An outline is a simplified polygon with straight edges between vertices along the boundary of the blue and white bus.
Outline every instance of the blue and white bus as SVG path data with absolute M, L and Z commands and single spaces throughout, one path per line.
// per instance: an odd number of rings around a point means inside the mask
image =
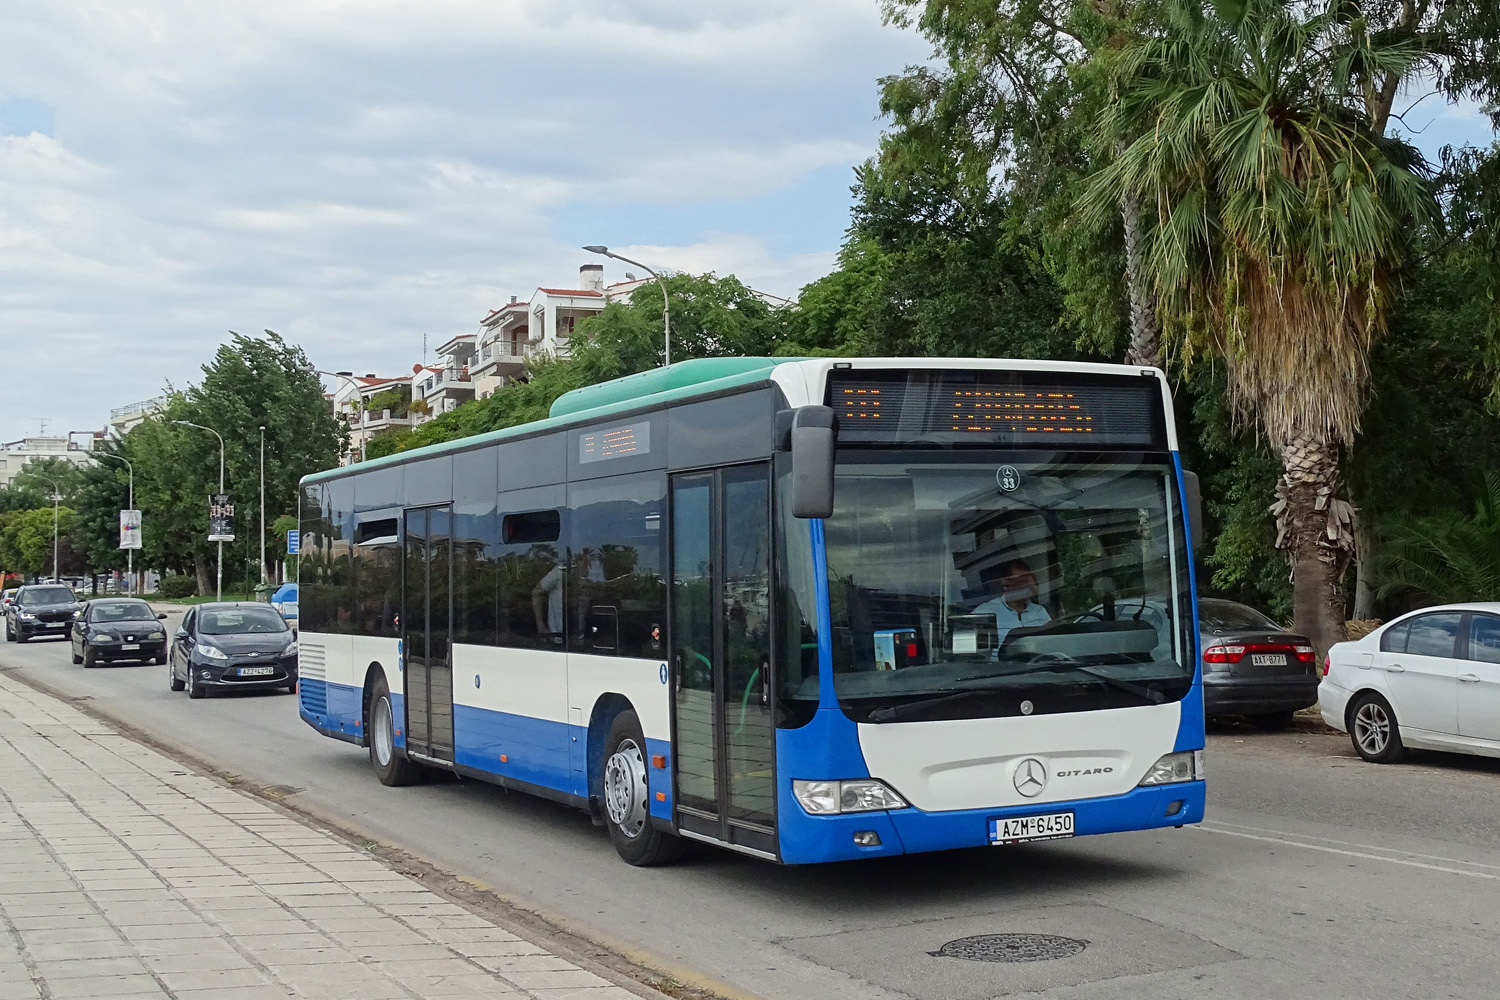
M 1190 542 L 1197 481 L 1181 469 L 1166 378 L 1151 368 L 1003 360 L 734 358 L 691 361 L 565 394 L 545 420 L 306 477 L 301 486 L 300 716 L 321 733 L 365 747 L 381 782 L 404 786 L 434 768 L 546 796 L 587 810 L 631 864 L 671 859 L 686 838 L 796 864 L 1194 824 L 1202 819 L 1204 730 Z

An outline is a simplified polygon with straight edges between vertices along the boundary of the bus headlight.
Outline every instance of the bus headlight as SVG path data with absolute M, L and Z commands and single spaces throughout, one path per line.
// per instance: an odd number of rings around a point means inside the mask
M 1152 786 L 1203 780 L 1205 775 L 1203 750 L 1170 753 L 1163 756 L 1150 768 L 1144 778 L 1139 782 L 1139 786 Z
M 908 804 L 905 800 L 881 781 L 874 779 L 856 779 L 837 781 L 799 780 L 793 780 L 794 795 L 806 812 L 813 815 L 830 815 L 906 808 Z

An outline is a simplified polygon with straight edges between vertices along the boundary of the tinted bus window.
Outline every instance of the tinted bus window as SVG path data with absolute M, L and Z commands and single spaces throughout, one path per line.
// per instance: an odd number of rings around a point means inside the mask
M 299 490 L 299 517 L 300 539 L 297 560 L 297 577 L 299 585 L 299 626 L 305 631 L 316 633 L 329 631 L 328 625 L 332 618 L 332 599 L 326 590 L 327 540 L 327 526 L 323 519 L 323 489 L 321 484 L 308 484 Z
M 664 474 L 644 473 L 570 484 L 567 589 L 567 629 L 572 650 L 584 653 L 660 658 L 665 619 L 662 512 L 666 486 Z
M 328 533 L 324 545 L 327 558 L 323 583 L 332 614 L 325 630 L 336 633 L 352 633 L 360 631 L 358 619 L 353 540 L 355 528 L 354 502 L 355 482 L 352 477 L 324 483 L 323 515 Z
M 356 614 L 355 631 L 360 634 L 390 638 L 400 638 L 399 617 L 401 602 L 401 569 L 400 522 L 398 517 L 382 514 L 362 517 L 355 524 L 353 551 L 355 566 L 354 574 Z M 362 479 L 356 490 L 363 493 Z
M 503 492 L 498 499 L 502 535 L 495 542 L 495 571 L 499 604 L 496 624 L 498 645 L 517 648 L 563 650 L 564 644 L 563 544 L 560 531 L 562 502 L 566 493 L 561 485 Z
M 499 521 L 496 508 L 497 452 L 492 447 L 455 455 L 453 463 L 454 500 L 452 530 L 454 642 L 491 646 L 498 643 L 498 618 L 499 582 L 498 563 Z

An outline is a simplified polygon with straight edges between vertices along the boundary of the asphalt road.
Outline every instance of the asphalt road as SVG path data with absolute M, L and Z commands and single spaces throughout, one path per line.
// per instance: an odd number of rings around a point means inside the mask
M 1189 997 L 1242 998 L 1494 997 L 1500 988 L 1500 761 L 1421 753 L 1408 764 L 1384 767 L 1362 763 L 1342 736 L 1216 728 L 1209 743 L 1209 822 L 1196 828 L 803 869 L 779 867 L 704 848 L 670 869 L 637 870 L 617 860 L 605 835 L 578 812 L 479 783 L 450 781 L 399 790 L 378 785 L 361 750 L 319 736 L 300 722 L 291 696 L 242 694 L 194 702 L 168 691 L 165 666 L 75 667 L 64 643 L 0 645 L 0 668 L 31 678 L 261 785 L 291 786 L 288 801 L 467 876 L 587 937 L 681 978 L 720 982 L 728 992 L 770 998 L 968 1000 L 1022 994 L 1059 998 Z M 1086 943 L 1077 954 L 1054 960 L 1001 964 L 951 957 L 964 938 L 1001 933 L 1050 934 Z

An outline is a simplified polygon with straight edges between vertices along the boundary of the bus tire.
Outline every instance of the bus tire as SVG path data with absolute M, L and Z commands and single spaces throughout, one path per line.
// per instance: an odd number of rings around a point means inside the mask
M 663 832 L 651 824 L 649 812 L 650 793 L 646 743 L 636 712 L 627 709 L 616 716 L 609 730 L 602 757 L 601 785 L 603 792 L 605 823 L 616 852 L 629 864 L 642 867 L 669 863 L 680 857 L 685 845 L 680 838 Z
M 421 781 L 423 768 L 399 753 L 394 744 L 395 728 L 393 706 L 387 682 L 383 674 L 379 674 L 374 681 L 369 702 L 369 713 L 367 724 L 369 759 L 377 777 L 383 785 L 394 787 L 408 786 Z

